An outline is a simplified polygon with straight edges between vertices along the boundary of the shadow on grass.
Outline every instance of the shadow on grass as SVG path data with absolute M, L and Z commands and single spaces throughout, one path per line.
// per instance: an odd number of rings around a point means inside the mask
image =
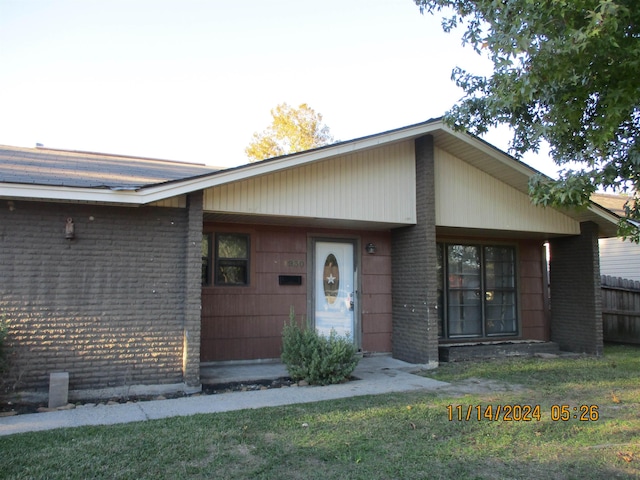
M 616 345 L 607 345 L 603 357 L 583 356 L 560 357 L 551 359 L 513 357 L 476 362 L 443 363 L 436 371 L 425 372 L 425 376 L 451 382 L 472 377 L 487 378 L 537 387 L 542 386 L 548 388 L 562 388 L 568 384 L 605 383 L 637 381 L 640 370 L 640 346 Z
M 461 478 L 472 479 L 579 478 L 583 480 L 607 478 L 637 478 L 640 474 L 640 420 L 637 413 L 640 348 L 608 347 L 603 358 L 516 359 L 441 367 L 452 378 L 493 378 L 527 385 L 529 390 L 485 396 L 443 397 L 437 392 L 416 392 L 352 398 L 308 404 L 230 412 L 103 427 L 89 427 L 0 437 L 0 470 L 4 479 L 40 478 L 154 478 L 243 478 L 315 479 Z M 599 421 L 552 421 L 548 402 L 540 421 L 449 420 L 446 406 L 455 402 L 473 405 L 492 403 L 547 403 L 547 388 L 565 392 L 566 399 L 580 397 L 586 402 L 595 402 L 601 385 L 611 381 L 621 383 L 622 404 L 607 405 Z

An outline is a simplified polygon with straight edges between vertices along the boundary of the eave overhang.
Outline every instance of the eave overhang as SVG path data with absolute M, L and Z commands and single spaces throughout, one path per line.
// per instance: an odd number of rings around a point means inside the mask
M 445 125 L 442 119 L 433 119 L 425 122 L 357 139 L 271 159 L 184 179 L 136 188 L 80 188 L 64 186 L 0 183 L 0 198 L 108 204 L 115 205 L 140 206 L 218 186 L 293 168 L 327 159 L 412 139 L 431 134 L 437 147 L 446 150 L 500 180 L 527 194 L 529 178 L 540 172 L 473 135 L 453 130 Z M 605 208 L 592 202 L 586 209 L 559 209 L 578 221 L 593 221 L 599 225 L 601 237 L 616 236 L 619 217 Z

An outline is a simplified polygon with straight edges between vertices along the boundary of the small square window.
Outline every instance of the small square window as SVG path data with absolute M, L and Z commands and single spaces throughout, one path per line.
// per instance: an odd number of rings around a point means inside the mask
M 214 281 L 215 285 L 249 285 L 249 255 L 250 249 L 249 236 L 245 234 L 229 234 L 225 233 L 216 235 L 215 246 L 215 276 Z

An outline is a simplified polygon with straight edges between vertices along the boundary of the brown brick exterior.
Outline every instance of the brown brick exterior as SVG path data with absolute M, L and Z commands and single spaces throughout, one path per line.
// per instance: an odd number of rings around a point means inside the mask
M 603 353 L 602 307 L 599 261 L 598 234 L 598 226 L 591 222 L 584 222 L 580 225 L 581 235 L 550 240 L 550 266 L 551 340 L 559 344 L 562 350 L 599 355 Z
M 435 208 L 434 169 L 434 149 L 432 136 L 426 136 L 415 140 L 416 158 L 416 191 L 417 225 L 392 230 L 392 271 L 393 327 L 392 341 L 394 357 L 408 362 L 438 364 L 437 313 L 435 308 L 437 302 Z
M 70 390 L 76 390 L 145 384 L 150 385 L 183 383 L 198 385 L 200 251 L 202 217 L 201 194 L 195 193 L 191 199 L 192 210 L 172 208 L 144 207 L 137 208 L 31 202 L 0 202 L 0 308 L 9 324 L 8 345 L 12 351 L 12 369 L 4 378 L 10 388 L 33 391 L 47 389 L 50 373 L 64 371 L 70 373 Z M 68 217 L 74 218 L 76 237 L 72 240 L 65 240 L 65 222 Z M 183 348 L 186 344 L 188 354 L 183 362 Z
M 203 191 L 191 193 L 187 200 L 188 208 L 187 217 L 188 227 L 185 257 L 186 262 L 185 269 L 184 329 L 183 377 L 186 384 L 191 387 L 200 387 L 200 347 L 201 325 L 201 302 L 202 282 L 201 278 L 202 252 L 203 210 Z

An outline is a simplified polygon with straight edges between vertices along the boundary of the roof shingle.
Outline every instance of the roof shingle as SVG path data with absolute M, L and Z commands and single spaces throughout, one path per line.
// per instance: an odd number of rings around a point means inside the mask
M 103 188 L 115 190 L 134 190 L 164 183 L 210 174 L 220 170 L 206 165 L 155 159 L 96 153 L 6 146 L 0 146 L 0 182 L 9 183 L 86 188 Z

